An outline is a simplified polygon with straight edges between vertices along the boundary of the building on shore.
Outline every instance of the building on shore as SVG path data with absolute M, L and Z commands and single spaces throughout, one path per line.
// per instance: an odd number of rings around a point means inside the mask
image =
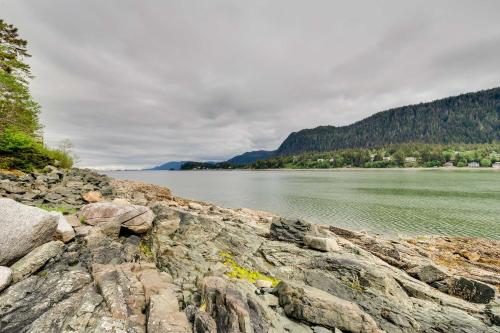
M 473 162 L 469 162 L 468 165 L 469 168 L 477 168 L 481 165 L 478 162 L 474 161 Z
M 442 166 L 447 167 L 454 167 L 454 166 L 453 162 L 450 161 L 443 164 L 445 165 Z
M 500 169 L 500 162 L 496 162 L 492 164 L 492 167 L 496 169 Z
M 406 157 L 405 159 L 405 163 L 416 163 L 416 159 L 417 161 L 416 157 Z

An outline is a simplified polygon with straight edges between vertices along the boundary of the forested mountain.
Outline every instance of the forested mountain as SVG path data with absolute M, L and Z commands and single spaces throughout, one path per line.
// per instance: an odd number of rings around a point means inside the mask
M 256 151 L 246 152 L 240 155 L 234 157 L 226 161 L 228 163 L 235 165 L 242 165 L 252 163 L 258 160 L 263 160 L 268 158 L 274 155 L 276 151 L 272 151 L 258 150 L 260 151 Z
M 341 127 L 329 126 L 322 126 L 312 129 L 307 129 L 291 133 L 276 151 L 276 155 L 281 156 L 307 152 L 315 152 L 330 151 L 346 148 L 366 148 L 413 142 L 446 144 L 455 143 L 489 143 L 500 140 L 500 88 L 486 90 L 457 96 L 420 104 L 396 108 L 377 113 L 365 119 L 350 125 Z

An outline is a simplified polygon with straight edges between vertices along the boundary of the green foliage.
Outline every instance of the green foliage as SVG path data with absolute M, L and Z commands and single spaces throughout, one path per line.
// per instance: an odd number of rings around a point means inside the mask
M 0 135 L 0 169 L 17 169 L 28 172 L 32 171 L 35 169 L 41 169 L 50 164 L 65 168 L 70 168 L 73 163 L 71 156 L 61 151 L 47 148 L 40 143 L 33 137 L 23 132 L 17 131 L 7 128 Z
M 43 204 L 38 206 L 40 208 L 47 211 L 53 211 L 62 213 L 64 215 L 76 214 L 77 213 L 77 209 L 73 207 L 61 206 L 51 206 Z
M 480 163 L 479 161 L 481 167 L 490 167 L 492 166 L 492 162 L 491 160 L 487 158 L 484 158 L 480 160 Z

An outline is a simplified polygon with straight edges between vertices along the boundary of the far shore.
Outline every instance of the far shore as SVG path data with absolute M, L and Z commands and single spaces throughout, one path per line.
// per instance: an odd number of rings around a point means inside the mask
M 481 171 L 489 171 L 500 172 L 500 168 L 484 167 L 471 168 L 467 167 L 417 167 L 411 168 L 407 167 L 399 168 L 362 168 L 358 167 L 352 168 L 343 167 L 341 168 L 281 168 L 259 169 L 246 169 L 242 168 L 226 169 L 201 169 L 179 170 L 108 170 L 95 170 L 99 172 L 122 172 L 127 171 L 138 172 L 146 171 L 150 172 L 165 171 L 183 172 L 190 171 L 260 171 L 326 171 L 330 172 L 341 171 L 412 171 Z

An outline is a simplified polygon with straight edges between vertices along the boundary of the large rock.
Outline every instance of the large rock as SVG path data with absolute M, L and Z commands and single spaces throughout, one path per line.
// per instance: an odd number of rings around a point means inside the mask
M 339 251 L 340 247 L 339 246 L 334 238 L 321 237 L 311 236 L 306 236 L 305 235 L 304 240 L 305 245 L 312 249 L 318 250 L 319 251 L 328 252 Z
M 280 304 L 288 316 L 311 324 L 325 326 L 333 329 L 337 328 L 355 333 L 374 333 L 383 332 L 377 325 L 373 318 L 362 310 L 359 306 L 353 303 L 339 298 L 333 295 L 312 287 L 294 285 L 289 283 L 281 282 L 276 289 L 279 299 Z
M 430 284 L 434 282 L 439 281 L 446 279 L 449 275 L 434 265 L 429 264 L 427 265 L 418 266 L 407 271 L 410 275 L 422 281 Z
M 51 241 L 36 248 L 28 254 L 11 266 L 13 283 L 15 283 L 25 278 L 35 272 L 39 270 L 47 261 L 63 252 L 63 248 L 64 244 L 59 241 Z
M 0 292 L 8 286 L 9 286 L 12 281 L 12 272 L 10 268 L 2 266 L 0 266 Z
M 56 239 L 65 242 L 63 243 L 67 243 L 75 238 L 75 232 L 73 228 L 68 222 L 61 212 L 51 212 L 57 219 L 58 222 L 56 230 L 55 237 Z
M 304 238 L 307 233 L 311 230 L 312 226 L 309 222 L 301 220 L 290 220 L 282 218 L 277 218 L 273 220 L 270 229 L 270 234 L 272 238 L 277 240 L 291 242 L 299 244 L 304 244 Z
M 495 299 L 496 294 L 494 288 L 486 284 L 473 280 L 462 277 L 451 280 L 451 285 L 449 291 L 450 294 L 461 298 L 469 302 L 485 304 L 489 303 Z
M 171 291 L 167 289 L 162 289 L 159 294 L 152 295 L 150 299 L 149 307 L 148 326 L 147 324 L 148 333 L 161 333 L 165 332 L 188 333 L 192 332 L 192 328 L 188 321 L 185 313 L 179 310 L 178 302 L 175 294 Z
M 56 230 L 58 222 L 55 216 L 41 209 L 21 204 L 9 199 L 0 199 L 0 224 L 2 228 L 0 235 L 0 265 L 10 264 L 17 259 L 22 257 L 33 249 L 49 241 L 51 241 Z
M 99 202 L 83 206 L 80 212 L 80 217 L 84 223 L 91 225 L 98 225 L 102 223 L 111 223 L 115 222 L 128 229 L 136 233 L 142 233 L 146 232 L 152 228 L 152 223 L 154 219 L 154 214 L 148 207 L 136 205 L 129 205 L 117 204 L 109 202 Z
M 103 198 L 101 193 L 97 191 L 90 191 L 88 192 L 83 194 L 82 197 L 86 202 L 93 203 L 103 201 Z

